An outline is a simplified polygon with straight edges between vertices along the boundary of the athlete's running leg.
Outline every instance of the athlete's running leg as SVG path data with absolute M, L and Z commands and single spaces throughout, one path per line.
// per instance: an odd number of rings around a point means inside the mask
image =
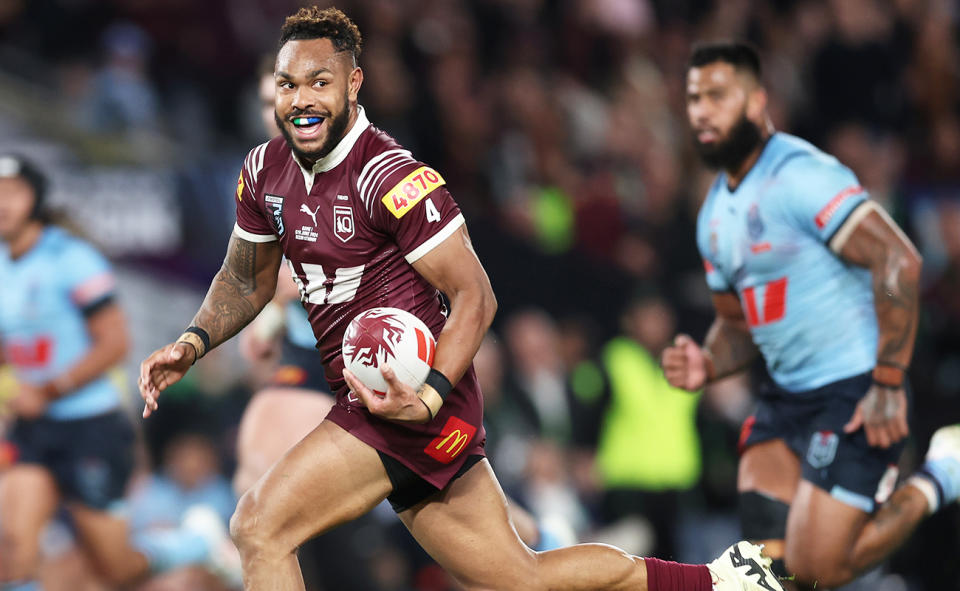
M 0 478 L 0 582 L 32 580 L 35 576 L 39 557 L 39 537 L 47 523 L 52 519 L 59 500 L 59 493 L 53 477 L 47 469 L 36 465 L 20 464 L 7 469 Z
M 789 571 L 797 576 L 798 582 L 811 587 L 830 588 L 845 584 L 880 561 L 902 543 L 927 512 L 927 500 L 919 490 L 909 485 L 901 486 L 872 518 L 865 512 L 838 500 L 822 489 L 807 481 L 801 481 L 788 520 L 786 558 L 786 565 Z
M 245 589 L 285 591 L 302 590 L 304 586 L 295 552 L 299 545 L 315 535 L 365 514 L 382 501 L 392 491 L 392 486 L 376 450 L 357 439 L 332 422 L 324 421 L 280 459 L 241 499 L 231 522 L 231 533 L 242 557 Z
M 737 487 L 740 497 L 740 515 L 743 537 L 754 543 L 763 545 L 765 554 L 774 560 L 774 572 L 784 577 L 785 539 L 788 512 L 801 478 L 801 468 L 799 459 L 782 440 L 774 439 L 752 445 L 743 452 L 739 462 Z
M 933 436 L 923 468 L 906 482 L 872 515 L 838 500 L 825 491 L 806 481 L 801 481 L 788 522 L 787 566 L 797 574 L 798 580 L 809 586 L 831 587 L 844 584 L 881 561 L 902 544 L 922 519 L 943 504 L 954 502 L 960 495 L 960 425 L 941 427 Z
M 487 461 L 482 460 L 438 495 L 400 514 L 401 519 L 425 550 L 469 590 L 612 590 L 648 590 L 648 566 L 643 559 L 632 556 L 614 547 L 601 544 L 583 544 L 543 553 L 533 552 L 522 543 L 508 519 L 506 500 Z M 650 586 L 651 591 L 711 589 L 711 577 L 707 567 L 669 564 L 669 577 L 656 587 Z

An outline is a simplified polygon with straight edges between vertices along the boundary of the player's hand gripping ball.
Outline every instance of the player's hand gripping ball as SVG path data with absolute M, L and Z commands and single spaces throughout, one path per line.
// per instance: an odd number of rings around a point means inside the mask
M 347 327 L 342 342 L 342 351 L 345 368 L 349 370 L 365 385 L 377 394 L 383 396 L 387 390 L 387 384 L 379 370 L 384 363 L 391 367 L 399 380 L 417 390 L 424 382 L 432 365 L 436 342 L 431 332 L 422 320 L 410 313 L 397 308 L 380 307 L 370 309 L 356 316 Z

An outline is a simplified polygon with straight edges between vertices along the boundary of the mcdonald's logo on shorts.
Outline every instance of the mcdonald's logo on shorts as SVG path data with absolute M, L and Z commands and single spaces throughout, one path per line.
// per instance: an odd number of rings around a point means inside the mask
M 451 416 L 442 429 L 440 435 L 433 440 L 424 450 L 426 454 L 441 463 L 446 464 L 454 460 L 467 446 L 475 435 L 477 428 L 456 417 Z

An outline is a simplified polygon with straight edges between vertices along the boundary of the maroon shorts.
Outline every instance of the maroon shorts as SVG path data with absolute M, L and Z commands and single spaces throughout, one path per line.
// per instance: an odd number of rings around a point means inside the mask
M 327 418 L 370 446 L 393 458 L 438 489 L 444 489 L 457 474 L 469 456 L 484 456 L 485 432 L 482 424 L 483 408 L 482 396 L 472 365 L 446 399 L 437 416 L 426 424 L 404 424 L 383 420 L 371 415 L 356 397 L 343 392 L 337 394 L 337 401 Z

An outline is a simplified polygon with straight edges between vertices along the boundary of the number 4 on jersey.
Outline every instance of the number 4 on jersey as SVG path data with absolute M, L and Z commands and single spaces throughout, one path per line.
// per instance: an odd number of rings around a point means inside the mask
M 436 222 L 441 220 L 441 216 L 439 212 L 433 203 L 432 199 L 427 199 L 425 203 L 426 219 L 427 217 L 428 222 Z
M 747 287 L 742 290 L 741 297 L 747 321 L 750 326 L 760 326 L 776 322 L 782 319 L 785 314 L 788 277 L 783 277 L 760 286 L 763 291 L 763 300 L 762 317 L 757 305 L 755 292 L 758 286 Z

